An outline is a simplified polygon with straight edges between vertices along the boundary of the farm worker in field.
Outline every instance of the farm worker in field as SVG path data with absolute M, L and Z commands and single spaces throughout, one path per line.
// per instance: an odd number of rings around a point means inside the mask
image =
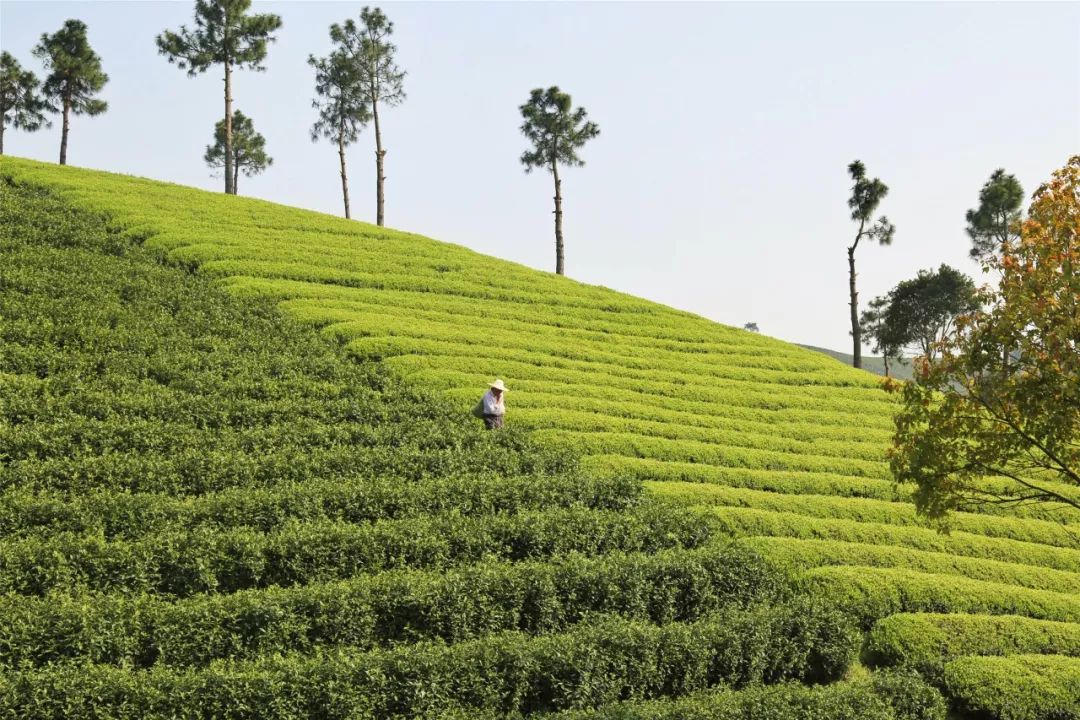
M 505 411 L 504 395 L 506 391 L 504 381 L 497 379 L 489 385 L 489 389 L 475 408 L 474 413 L 480 416 L 484 421 L 487 429 L 503 428 Z

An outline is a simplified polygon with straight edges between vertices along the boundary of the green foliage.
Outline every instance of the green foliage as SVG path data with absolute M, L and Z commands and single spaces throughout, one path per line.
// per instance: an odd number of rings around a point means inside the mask
M 559 164 L 567 166 L 581 166 L 585 164 L 576 153 L 589 140 L 599 135 L 599 126 L 588 120 L 585 108 L 573 109 L 570 95 L 553 86 L 546 89 L 538 88 L 532 90 L 528 101 L 519 108 L 523 118 L 520 130 L 533 147 L 521 154 L 521 162 L 527 173 L 536 168 L 543 168 L 552 171 Z
M 944 665 L 959 657 L 981 655 L 1053 654 L 1080 657 L 1080 624 L 1031 619 L 1026 617 L 1007 615 L 919 614 L 901 613 L 879 620 L 869 634 L 865 652 L 868 661 L 876 665 L 901 666 L 914 669 L 937 684 L 943 684 Z
M 394 106 L 404 101 L 403 81 L 406 73 L 398 68 L 395 61 L 396 47 L 388 40 L 393 33 L 393 24 L 380 9 L 365 6 L 362 10 L 359 25 L 350 18 L 342 24 L 332 24 L 330 30 L 331 40 L 339 46 L 341 51 L 353 66 L 359 77 L 358 89 L 364 101 L 374 113 L 378 104 Z
M 30 71 L 24 71 L 14 56 L 4 50 L 0 55 L 0 154 L 3 154 L 3 140 L 4 130 L 9 127 L 31 132 L 50 125 L 44 114 L 49 108 L 48 103 L 38 95 L 40 83 L 36 76 Z
M 991 259 L 999 253 L 1003 247 L 1018 239 L 1021 216 L 1020 209 L 1024 199 L 1024 190 L 1014 175 L 1005 173 L 1004 169 L 996 169 L 980 191 L 978 208 L 968 210 L 966 214 L 967 226 L 966 230 L 973 243 L 969 254 L 973 259 L 983 261 Z
M 160 53 L 186 71 L 190 77 L 206 71 L 215 64 L 260 70 L 267 54 L 268 45 L 275 40 L 272 33 L 281 27 L 281 18 L 272 14 L 248 15 L 252 0 L 196 0 L 194 12 L 195 28 L 190 30 L 185 25 L 177 32 L 167 30 L 157 36 L 156 41 Z
M 241 172 L 247 177 L 252 177 L 262 172 L 273 163 L 273 159 L 265 152 L 265 138 L 255 131 L 252 120 L 236 109 L 232 117 L 232 154 L 233 186 L 235 192 L 237 185 L 238 177 Z M 226 133 L 225 120 L 215 123 L 214 134 L 214 143 L 207 146 L 203 159 L 210 168 L 224 168 L 225 144 Z
M 353 575 L 405 568 L 446 568 L 490 558 L 525 560 L 577 552 L 591 555 L 615 551 L 655 551 L 666 548 L 699 546 L 709 540 L 709 530 L 695 514 L 645 506 L 630 512 L 572 509 L 489 516 L 436 515 L 360 524 L 326 521 L 290 522 L 270 533 L 243 527 L 220 530 L 211 527 L 166 531 L 133 541 L 106 541 L 101 536 L 66 533 L 18 540 L 0 540 L 0 591 L 37 596 L 62 589 L 136 593 L 145 592 L 181 597 L 203 592 L 232 592 L 251 587 L 287 586 L 346 578 Z
M 100 57 L 92 50 L 87 39 L 87 26 L 81 21 L 68 19 L 60 30 L 51 35 L 42 34 L 40 42 L 34 49 L 34 55 L 41 60 L 49 72 L 42 86 L 43 94 L 50 104 L 68 109 L 75 114 L 97 115 L 107 110 L 107 103 L 94 97 L 108 81 L 108 77 L 102 70 Z
M 712 545 L 700 549 L 664 551 L 653 555 L 615 553 L 600 557 L 565 556 L 541 562 L 486 562 L 446 572 L 399 571 L 355 577 L 338 582 L 238 592 L 230 595 L 196 596 L 176 603 L 145 595 L 54 595 L 42 598 L 8 596 L 0 601 L 0 615 L 10 621 L 0 629 L 0 654 L 10 666 L 38 665 L 70 658 L 135 667 L 159 663 L 176 667 L 203 666 L 218 658 L 251 659 L 287 648 L 306 651 L 338 645 L 367 649 L 433 639 L 458 642 L 513 629 L 531 634 L 563 631 L 599 612 L 652 623 L 696 621 L 726 606 L 774 602 L 786 596 L 787 579 L 751 551 L 738 546 Z
M 696 693 L 680 699 L 615 704 L 595 710 L 571 711 L 545 717 L 554 720 L 755 720 L 787 720 L 791 718 L 813 718 L 817 720 L 945 720 L 945 704 L 939 693 L 914 676 L 899 673 L 881 672 L 871 678 L 822 686 L 808 687 L 795 683 L 750 687 L 738 691 L 724 690 Z
M 944 674 L 946 686 L 962 710 L 997 720 L 1074 720 L 1080 717 L 1080 658 L 1049 655 L 1021 655 L 1005 657 L 967 657 L 954 660 L 946 665 Z
M 803 582 L 807 591 L 828 597 L 858 618 L 863 627 L 868 629 L 880 619 L 899 612 L 915 612 L 1013 614 L 1072 623 L 1080 622 L 1080 594 L 1038 590 L 947 575 L 938 575 L 902 569 L 843 566 L 811 569 L 804 574 Z
M 0 699 L 0 714 L 19 708 L 24 719 L 98 716 L 155 718 L 172 715 L 178 705 L 194 716 L 281 718 L 308 717 L 311 707 L 327 718 L 419 717 L 453 706 L 507 714 L 594 707 L 622 699 L 680 695 L 721 684 L 739 687 L 753 683 L 792 680 L 830 681 L 843 675 L 858 646 L 858 635 L 842 615 L 815 602 L 790 605 L 726 610 L 695 623 L 655 626 L 615 618 L 601 619 L 564 633 L 534 637 L 511 631 L 451 645 L 424 643 L 365 653 L 344 649 L 311 656 L 276 656 L 249 663 L 215 664 L 204 670 L 179 672 L 162 668 L 136 672 L 98 665 L 60 665 L 11 673 Z
M 920 270 L 916 278 L 901 282 L 884 297 L 875 299 L 871 304 L 870 315 L 863 314 L 873 322 L 871 334 L 877 344 L 875 351 L 890 351 L 893 357 L 899 357 L 904 348 L 912 348 L 923 357 L 933 360 L 936 355 L 938 344 L 951 332 L 958 317 L 977 310 L 979 305 L 974 283 L 969 277 L 943 263 L 937 271 Z
M 787 617 L 790 594 L 783 563 L 810 568 L 798 591 L 813 598 L 843 601 L 865 627 L 897 610 L 974 611 L 1071 620 L 1077 612 L 1069 575 L 1080 571 L 1075 512 L 1038 506 L 954 514 L 952 534 L 939 533 L 914 511 L 907 487 L 893 485 L 884 459 L 896 404 L 875 379 L 820 355 L 651 303 L 368 224 L 141 180 L 4 158 L 0 234 L 4 364 L 0 369 L 0 544 L 4 583 L 34 594 L 7 594 L 2 604 L 3 654 L 24 666 L 0 679 L 5 708 L 28 696 L 55 704 L 38 715 L 121 715 L 125 697 L 132 716 L 175 715 L 388 716 L 369 702 L 396 696 L 411 710 L 449 717 L 501 717 L 518 697 L 545 697 L 545 709 L 678 696 L 701 688 L 705 659 L 750 670 L 798 656 L 801 682 L 833 678 L 850 657 L 842 618 L 818 629 L 740 624 L 747 645 L 712 644 L 702 622 L 734 612 Z M 853 691 L 848 707 L 901 715 L 929 711 L 934 701 L 910 675 L 861 674 L 895 690 Z M 485 434 L 466 415 L 492 374 L 514 380 L 506 430 Z M 984 491 L 1007 491 L 1015 482 L 994 476 L 977 480 Z M 565 645 L 596 627 L 603 614 L 603 641 Z M 723 546 L 728 535 L 781 537 Z M 660 646 L 666 670 L 651 677 L 653 649 Z M 788 700 L 756 706 L 783 717 Z
M 1076 218 L 1080 212 L 1080 156 L 1075 156 L 1036 192 L 1018 241 L 1003 244 L 1000 254 L 987 259 L 987 267 L 1000 273 L 997 290 L 986 289 L 978 298 L 986 308 L 963 316 L 941 344 L 941 356 L 918 367 L 914 380 L 901 388 L 902 406 L 896 417 L 895 445 L 891 452 L 892 471 L 898 480 L 916 485 L 915 500 L 922 514 L 941 519 L 954 510 L 987 503 L 1009 506 L 1043 503 L 1066 508 L 1074 515 L 1080 510 L 1080 501 L 1057 487 L 1080 488 L 1080 357 L 1075 343 L 1080 334 L 1080 248 Z M 1011 477 L 1017 483 L 1010 493 L 986 493 L 977 482 L 986 475 Z

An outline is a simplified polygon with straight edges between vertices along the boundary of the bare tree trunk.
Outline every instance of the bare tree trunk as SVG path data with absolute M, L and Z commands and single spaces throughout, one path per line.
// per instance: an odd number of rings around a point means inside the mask
M 853 345 L 853 367 L 862 369 L 861 349 L 861 329 L 858 316 L 858 295 L 856 287 L 855 252 L 863 231 L 863 224 L 861 221 L 859 232 L 856 237 L 854 244 L 848 248 L 849 275 L 850 311 Z
M 377 102 L 372 102 L 372 113 L 375 131 L 376 147 L 377 173 L 377 226 L 384 226 L 384 158 L 386 151 L 382 148 L 381 132 L 378 112 L 377 107 Z
M 342 125 L 339 134 L 338 143 L 339 147 L 340 173 L 342 185 L 344 208 L 344 212 L 346 219 L 351 219 L 351 215 L 348 188 L 348 184 L 346 166 L 344 138 L 344 126 Z
M 240 171 L 240 164 L 238 160 L 234 158 L 233 167 L 233 179 L 232 188 L 233 194 L 238 194 L 238 179 Z
M 5 126 L 1 119 L 3 118 L 0 118 L 0 155 L 3 155 L 4 149 L 4 143 L 3 145 L 4 137 Z
M 555 193 L 554 199 L 555 209 L 556 265 L 556 273 L 560 275 L 564 275 L 564 247 L 562 225 L 562 219 L 563 213 L 562 208 L 561 185 L 561 181 L 558 174 L 557 163 L 552 162 L 552 171 L 554 179 Z
M 883 351 L 883 358 L 885 374 L 886 378 L 890 377 L 890 373 L 889 356 L 887 351 Z
M 69 131 L 71 106 L 70 94 L 65 93 L 63 100 L 63 111 L 62 134 L 59 161 L 59 165 L 66 165 L 67 161 L 67 151 Z
M 225 86 L 225 164 L 224 172 L 225 178 L 225 193 L 230 194 L 236 194 L 233 169 L 232 134 L 232 108 L 231 81 L 232 70 L 230 62 L 227 58 L 224 64 L 225 72 L 224 82 Z

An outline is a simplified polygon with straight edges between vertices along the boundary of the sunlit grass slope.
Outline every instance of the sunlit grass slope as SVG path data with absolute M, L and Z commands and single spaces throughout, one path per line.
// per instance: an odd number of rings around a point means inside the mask
M 876 640 L 869 664 L 919 668 L 961 704 L 991 712 L 965 679 L 991 665 L 950 665 L 964 657 L 945 639 L 939 653 L 921 647 L 916 659 L 887 645 L 926 631 L 918 621 L 875 628 L 889 616 L 929 618 L 939 636 L 963 638 L 975 626 L 933 619 L 998 617 L 1001 643 L 991 633 L 973 654 L 1063 657 L 1077 654 L 1076 643 L 1016 640 L 1052 627 L 1061 637 L 1074 638 L 1080 618 L 1080 516 L 1064 508 L 1044 506 L 957 513 L 949 536 L 926 526 L 915 513 L 906 489 L 892 483 L 885 458 L 894 404 L 876 376 L 843 367 L 827 356 L 637 298 L 534 270 L 417 236 L 273 204 L 128 177 L 3 158 L 2 172 L 16 181 L 46 186 L 76 208 L 107 215 L 127 235 L 244 301 L 275 304 L 287 317 L 322 334 L 366 366 L 375 361 L 414 387 L 433 391 L 457 409 L 461 424 L 491 377 L 507 380 L 509 421 L 546 447 L 582 453 L 588 481 L 621 489 L 595 492 L 592 513 L 617 513 L 626 480 L 641 480 L 656 507 L 633 500 L 626 524 L 590 545 L 589 530 L 616 521 L 541 512 L 526 524 L 547 550 L 534 570 L 511 550 L 491 551 L 518 529 L 454 520 L 398 519 L 378 532 L 334 527 L 333 541 L 361 554 L 370 569 L 426 573 L 406 581 L 444 598 L 467 586 L 497 597 L 500 583 L 533 583 L 553 566 L 543 558 L 578 551 L 597 557 L 612 552 L 644 553 L 634 571 L 661 587 L 673 576 L 644 556 L 663 552 L 715 554 L 714 539 L 735 535 L 741 549 L 785 569 L 806 594 L 841 603 Z M 274 647 L 274 639 L 219 640 L 219 627 L 242 624 L 240 602 L 288 614 L 314 600 L 297 588 L 289 597 L 237 596 L 235 608 L 202 600 L 208 584 L 198 574 L 171 590 L 164 610 L 157 599 L 117 601 L 101 612 L 118 616 L 164 613 L 161 655 L 198 669 L 219 658 L 255 659 Z M 422 623 L 383 636 L 393 593 L 377 583 L 355 579 L 356 565 L 326 549 L 330 562 L 260 570 L 299 588 L 316 581 L 353 583 L 318 592 L 367 598 L 354 628 L 340 632 L 353 651 L 296 670 L 303 682 L 339 683 L 365 673 L 391 675 L 420 657 L 401 648 L 375 658 L 355 653 L 429 637 Z M 125 545 L 78 551 L 95 560 L 36 580 L 42 587 L 4 587 L 19 596 L 74 582 L 95 593 L 129 581 L 129 592 L 157 594 L 160 567 L 143 568 L 178 542 L 168 534 L 176 523 L 213 514 L 198 498 L 173 505 L 143 523 L 117 521 Z M 614 621 L 589 629 L 571 629 L 577 620 L 560 620 L 543 631 L 564 633 L 584 669 L 595 648 L 641 644 L 670 653 L 728 642 L 704 608 L 722 607 L 718 599 L 675 614 L 631 609 L 597 591 L 590 601 L 575 593 L 574 619 L 597 611 L 653 621 L 679 619 L 680 630 L 632 631 Z M 435 677 L 442 667 L 477 667 L 470 677 L 484 678 L 511 647 L 521 663 L 552 663 L 556 646 L 497 632 L 541 629 L 491 618 L 487 645 L 469 646 L 478 631 L 432 635 L 455 643 L 452 650 L 425 651 Z M 684 694 L 659 676 L 642 692 L 632 678 L 610 691 L 607 702 Z M 779 718 L 841 697 L 798 690 L 774 697 Z M 700 701 L 701 717 L 733 717 L 757 700 L 716 695 Z M 462 557 L 404 549 L 417 532 L 446 536 Z M 315 537 L 205 539 L 214 548 L 252 543 L 255 554 Z M 653 541 L 638 534 L 667 505 L 692 509 L 707 530 L 706 538 L 676 516 L 657 516 Z M 94 579 L 93 566 L 129 559 L 144 573 L 125 580 Z M 100 652 L 99 663 L 138 664 L 146 639 Z M 558 569 L 601 587 L 620 588 L 610 567 Z M 197 673 L 182 681 L 155 669 L 153 693 L 213 682 Z M 483 573 L 438 574 L 480 560 L 506 563 Z M 27 567 L 47 555 L 28 539 L 15 549 Z M 613 707 L 611 717 L 657 717 L 654 707 Z M 893 708 L 851 709 L 851 717 L 892 717 Z M 280 673 L 281 667 L 269 661 L 228 671 Z M 722 620 L 734 628 L 755 625 L 752 616 L 731 615 Z M 40 680 L 42 688 L 63 684 L 59 671 Z M 229 592 L 266 592 L 254 580 Z M 565 527 L 565 542 L 554 542 L 557 527 Z M 109 684 L 112 670 L 101 669 L 100 682 Z M 132 631 L 152 638 L 157 628 Z

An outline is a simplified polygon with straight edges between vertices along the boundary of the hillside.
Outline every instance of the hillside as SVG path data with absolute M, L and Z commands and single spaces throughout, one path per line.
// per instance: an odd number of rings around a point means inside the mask
M 167 717 L 179 707 L 190 717 L 497 717 L 577 710 L 589 717 L 942 717 L 932 689 L 892 666 L 918 671 L 961 709 L 1009 719 L 1075 712 L 1080 630 L 1080 517 L 1053 506 L 956 514 L 949 536 L 923 525 L 887 471 L 892 402 L 873 376 L 814 352 L 632 297 L 526 268 L 425 238 L 271 204 L 145 180 L 3 157 L 3 328 L 0 508 L 0 646 L 8 671 L 0 682 L 0 710 L 22 717 Z M 481 432 L 467 411 L 494 375 L 508 381 L 509 431 Z M 1008 707 L 985 686 L 1013 676 Z M 860 649 L 866 668 L 848 671 Z
M 890 364 L 890 375 L 901 380 L 911 380 L 911 370 L 910 361 L 900 359 L 899 363 L 895 361 Z M 885 368 L 883 358 L 872 356 L 863 356 L 862 361 L 864 370 L 881 376 L 885 376 Z M 810 345 L 801 345 L 799 346 L 822 353 L 834 358 L 843 364 L 850 367 L 852 365 L 853 355 Z

